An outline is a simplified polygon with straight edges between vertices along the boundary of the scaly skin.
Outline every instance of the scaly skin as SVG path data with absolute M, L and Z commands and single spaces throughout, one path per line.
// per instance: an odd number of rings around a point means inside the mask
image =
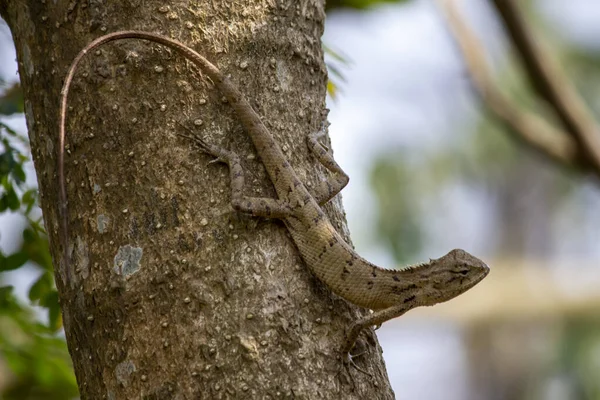
M 65 267 L 69 272 L 67 198 L 64 171 L 65 120 L 68 91 L 77 65 L 86 53 L 107 42 L 129 38 L 147 40 L 167 46 L 185 57 L 206 73 L 232 106 L 252 140 L 278 195 L 278 199 L 248 198 L 243 195 L 244 175 L 237 154 L 207 143 L 201 139 L 191 136 L 203 150 L 230 166 L 232 204 L 235 209 L 252 215 L 283 219 L 302 257 L 312 272 L 335 293 L 354 304 L 374 310 L 374 313 L 356 322 L 350 327 L 343 349 L 345 361 L 350 361 L 349 353 L 361 331 L 370 326 L 379 324 L 401 315 L 415 307 L 432 305 L 449 300 L 465 292 L 484 278 L 489 271 L 486 264 L 463 250 L 454 250 L 442 257 L 420 265 L 397 270 L 382 269 L 361 258 L 341 237 L 329 221 L 320 206 L 338 193 L 348 183 L 348 178 L 326 150 L 317 140 L 321 133 L 309 136 L 308 145 L 318 160 L 333 173 L 333 177 L 312 193 L 301 182 L 278 145 L 257 114 L 235 86 L 216 67 L 195 51 L 181 43 L 160 35 L 137 31 L 122 31 L 105 35 L 93 41 L 77 55 L 70 68 L 61 93 L 59 164 L 59 175 L 62 233 Z

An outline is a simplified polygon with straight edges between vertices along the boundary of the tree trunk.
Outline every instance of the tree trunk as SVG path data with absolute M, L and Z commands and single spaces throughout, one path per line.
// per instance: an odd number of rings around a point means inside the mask
M 357 361 L 374 376 L 370 377 L 351 368 L 352 381 L 341 367 L 339 355 L 345 329 L 362 311 L 333 295 L 307 271 L 282 222 L 256 219 L 235 213 L 230 206 L 229 177 L 225 166 L 213 163 L 187 140 L 175 135 L 186 124 L 208 141 L 228 147 L 242 155 L 247 176 L 246 193 L 274 196 L 272 186 L 236 116 L 209 82 L 189 62 L 161 45 L 138 40 L 125 40 L 109 44 L 87 55 L 75 78 L 69 101 L 66 164 L 71 280 L 67 278 L 60 240 L 57 172 L 59 92 L 68 67 L 79 50 L 101 34 L 130 28 L 160 33 L 190 45 L 212 61 L 237 84 L 261 116 L 306 184 L 316 184 L 325 174 L 309 154 L 304 139 L 309 132 L 319 129 L 324 117 L 326 74 L 320 42 L 324 18 L 322 1 L 203 2 L 163 1 L 86 2 L 30 0 L 14 1 L 0 0 L 0 12 L 11 28 L 16 45 L 31 146 L 38 177 L 42 207 L 55 265 L 66 336 L 83 399 L 162 399 L 293 398 L 388 399 L 393 397 L 374 334 L 370 331 L 359 344 L 368 353 Z M 346 232 L 339 200 L 327 209 L 335 225 Z

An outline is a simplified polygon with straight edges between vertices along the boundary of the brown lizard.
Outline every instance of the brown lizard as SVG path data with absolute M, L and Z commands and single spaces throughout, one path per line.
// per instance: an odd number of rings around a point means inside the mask
M 64 170 L 66 103 L 70 85 L 77 65 L 86 53 L 107 42 L 127 38 L 147 40 L 167 46 L 187 58 L 204 72 L 224 95 L 238 116 L 251 139 L 277 193 L 278 199 L 247 197 L 243 195 L 244 174 L 237 154 L 210 144 L 197 137 L 192 138 L 202 150 L 229 166 L 231 179 L 232 205 L 235 210 L 255 216 L 283 219 L 302 257 L 314 275 L 335 293 L 353 304 L 374 310 L 373 313 L 353 323 L 348 330 L 345 343 L 342 348 L 345 362 L 351 361 L 349 353 L 362 330 L 399 316 L 417 306 L 429 306 L 450 300 L 474 286 L 488 274 L 489 268 L 484 262 L 462 250 L 453 250 L 444 256 L 426 263 L 397 270 L 384 269 L 371 264 L 360 256 L 341 237 L 320 207 L 342 190 L 349 180 L 325 147 L 318 142 L 321 132 L 308 136 L 308 146 L 315 156 L 334 175 L 311 193 L 300 180 L 271 134 L 248 102 L 230 80 L 205 58 L 189 47 L 175 40 L 156 34 L 138 31 L 121 31 L 102 36 L 87 45 L 76 57 L 70 67 L 61 92 L 58 168 L 61 211 L 61 227 L 64 250 L 65 266 L 68 270 L 69 255 L 66 249 L 68 236 L 67 198 Z

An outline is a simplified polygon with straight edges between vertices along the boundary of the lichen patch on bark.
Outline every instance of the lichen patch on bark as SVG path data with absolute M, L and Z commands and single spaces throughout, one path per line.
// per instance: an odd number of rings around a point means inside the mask
M 131 275 L 135 273 L 139 270 L 141 266 L 140 262 L 143 254 L 142 248 L 137 247 L 133 247 L 129 245 L 125 245 L 120 247 L 114 259 L 114 272 L 119 275 L 126 277 Z

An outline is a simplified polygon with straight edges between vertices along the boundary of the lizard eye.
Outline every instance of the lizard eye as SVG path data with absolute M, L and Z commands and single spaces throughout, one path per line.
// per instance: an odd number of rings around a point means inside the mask
M 466 276 L 469 272 L 469 270 L 465 269 L 459 271 L 457 272 L 464 276 Z

